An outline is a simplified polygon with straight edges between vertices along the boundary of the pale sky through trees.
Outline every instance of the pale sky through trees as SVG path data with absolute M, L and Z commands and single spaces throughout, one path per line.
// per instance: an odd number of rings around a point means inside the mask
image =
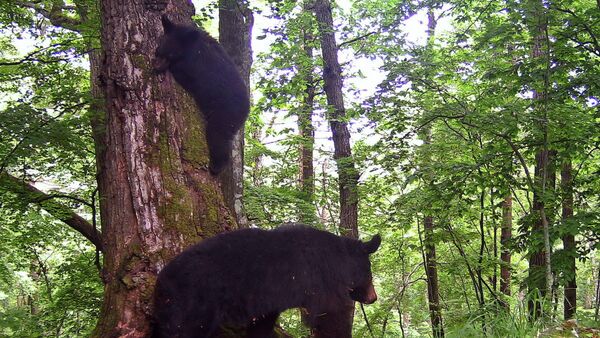
M 385 75 L 380 69 L 382 60 L 373 60 L 362 57 L 356 57 L 350 47 L 339 51 L 340 64 L 346 69 L 353 67 L 360 70 L 364 77 L 350 77 L 344 73 L 344 85 L 346 89 L 354 88 L 359 96 L 348 95 L 348 90 L 344 98 L 347 110 L 354 104 L 359 104 L 374 94 L 380 82 L 385 79 Z M 268 53 L 273 37 L 263 32 L 271 25 L 275 24 L 272 19 L 267 18 L 269 9 L 264 7 L 261 13 L 254 13 L 254 21 L 252 47 L 255 63 L 251 77 L 254 86 L 261 70 L 256 68 L 257 56 L 263 53 Z M 423 45 L 426 41 L 426 25 L 427 19 L 425 11 L 421 11 L 405 22 L 404 27 L 407 34 L 407 42 L 418 45 Z M 315 149 L 329 153 L 333 153 L 333 145 L 330 140 L 331 134 L 328 124 L 317 113 L 314 117 L 315 131 Z M 368 121 L 353 120 L 349 123 L 352 143 L 362 139 L 369 144 L 374 144 L 377 140 L 374 136 L 368 137 L 369 129 L 365 129 Z M 295 119 L 285 118 L 286 112 L 280 112 L 276 117 L 274 127 L 279 130 L 291 128 L 297 128 Z M 321 170 L 325 161 L 325 167 L 330 168 L 332 173 L 336 172 L 330 157 L 317 156 L 315 166 L 317 171 Z M 277 136 L 266 136 L 262 141 L 269 147 L 274 147 L 280 150 L 277 144 L 282 139 Z M 335 1 L 343 13 L 349 13 L 352 9 L 352 1 Z M 218 32 L 218 12 L 216 17 L 211 23 L 210 27 L 205 27 L 212 34 L 216 36 Z M 210 4 L 210 0 L 197 0 L 193 2 L 197 9 Z M 449 30 L 448 20 L 442 20 L 438 25 L 438 31 Z M 260 88 L 252 88 L 252 92 L 255 102 L 261 95 Z M 273 118 L 267 113 L 263 113 L 263 120 L 268 121 Z M 339 19 L 334 12 L 334 23 L 338 23 Z M 338 34 L 336 40 L 338 44 L 343 43 Z M 320 54 L 320 50 L 315 50 L 316 55 Z M 270 163 L 270 159 L 265 159 L 266 164 Z

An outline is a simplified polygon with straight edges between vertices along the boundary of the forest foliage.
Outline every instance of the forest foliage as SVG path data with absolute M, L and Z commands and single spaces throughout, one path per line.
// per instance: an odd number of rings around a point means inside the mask
M 432 325 L 426 268 L 429 248 L 435 247 L 442 325 L 447 336 L 530 336 L 558 331 L 570 334 L 563 321 L 565 291 L 576 282 L 578 333 L 591 335 L 599 327 L 600 257 L 600 3 L 589 0 L 524 1 L 444 1 L 353 0 L 334 3 L 333 14 L 344 83 L 346 121 L 350 125 L 353 160 L 358 171 L 359 233 L 365 239 L 378 232 L 383 238 L 382 248 L 373 257 L 373 273 L 380 300 L 356 311 L 354 329 L 356 337 L 399 337 L 432 336 Z M 0 2 L 0 291 L 0 337 L 88 337 L 98 320 L 102 298 L 101 255 L 94 244 L 69 226 L 75 212 L 100 230 L 95 154 L 90 120 L 94 119 L 87 54 L 99 46 L 98 6 L 94 0 L 29 2 L 12 0 Z M 269 0 L 250 3 L 255 16 L 252 81 L 253 108 L 245 128 L 244 205 L 250 225 L 270 229 L 283 222 L 300 221 L 339 234 L 339 193 L 324 84 L 317 22 L 307 1 Z M 308 145 L 314 150 L 314 190 L 304 190 L 300 178 L 301 149 Z M 310 109 L 315 136 L 300 134 L 298 119 L 306 113 L 307 87 L 314 90 L 314 105 Z M 281 327 L 294 336 L 306 335 L 297 311 L 291 311 L 280 320 Z M 196 4 L 197 19 L 207 27 L 215 22 L 216 5 Z M 83 14 L 92 19 L 73 27 L 74 18 Z M 532 257 L 549 259 L 549 272 Z M 502 272 L 510 271 L 507 289 L 502 287 Z M 63 11 L 59 21 L 49 13 L 52 9 Z M 513 233 L 509 236 L 501 230 L 506 223 Z M 428 217 L 433 221 L 431 231 L 425 229 Z M 569 235 L 574 237 L 574 247 L 567 246 Z M 512 256 L 508 263 L 501 254 Z

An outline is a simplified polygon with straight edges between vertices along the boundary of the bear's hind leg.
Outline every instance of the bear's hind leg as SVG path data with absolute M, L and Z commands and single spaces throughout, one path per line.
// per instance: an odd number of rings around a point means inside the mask
M 179 326 L 178 335 L 174 336 L 180 338 L 213 338 L 217 330 L 218 326 L 213 317 L 208 318 L 204 317 L 192 316 L 190 315 L 185 319 L 183 323 Z
M 187 318 L 179 320 L 173 320 L 166 324 L 154 328 L 152 338 L 211 338 L 216 330 L 217 326 L 209 321 L 201 322 L 196 318 L 189 318 L 189 315 Z
M 209 148 L 210 161 L 209 168 L 211 174 L 216 175 L 222 171 L 228 163 L 230 159 L 232 146 L 232 137 L 228 133 L 217 126 L 212 125 L 211 123 L 207 123 L 206 130 L 208 148 Z

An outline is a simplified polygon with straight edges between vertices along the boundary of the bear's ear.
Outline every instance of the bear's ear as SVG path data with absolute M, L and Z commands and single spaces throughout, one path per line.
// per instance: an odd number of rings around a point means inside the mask
M 364 251 L 368 254 L 371 254 L 377 251 L 381 243 L 381 236 L 377 233 L 370 241 L 361 243 Z
M 175 24 L 169 20 L 169 19 L 165 13 L 164 15 L 162 15 L 161 19 L 164 30 L 165 33 L 169 33 L 171 31 L 175 28 Z

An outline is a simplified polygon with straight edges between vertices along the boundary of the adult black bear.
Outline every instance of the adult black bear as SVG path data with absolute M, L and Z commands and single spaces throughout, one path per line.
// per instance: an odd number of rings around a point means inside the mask
M 270 231 L 255 229 L 245 229 L 217 235 L 187 249 L 165 266 L 158 276 L 155 292 L 155 320 L 154 337 L 166 338 L 211 337 L 221 324 L 247 328 L 247 337 L 260 338 L 275 337 L 274 326 L 279 314 L 286 309 L 300 307 L 308 311 L 307 324 L 316 331 L 318 337 L 344 338 L 351 337 L 351 324 L 347 323 L 331 325 L 325 322 L 326 316 L 331 315 L 332 320 L 339 320 L 347 315 L 353 300 L 368 304 L 378 299 L 372 283 L 369 256 L 378 249 L 381 239 L 378 234 L 367 242 L 342 237 L 299 224 L 289 224 Z
M 209 168 L 212 174 L 216 175 L 223 169 L 230 159 L 233 138 L 236 133 L 243 125 L 249 113 L 249 98 L 246 85 L 240 75 L 234 63 L 219 43 L 206 32 L 196 27 L 174 24 L 164 14 L 162 21 L 164 33 L 155 52 L 154 69 L 160 73 L 169 70 L 177 82 L 189 93 L 193 96 L 197 105 L 204 115 L 206 122 L 206 134 L 210 157 L 210 163 Z

